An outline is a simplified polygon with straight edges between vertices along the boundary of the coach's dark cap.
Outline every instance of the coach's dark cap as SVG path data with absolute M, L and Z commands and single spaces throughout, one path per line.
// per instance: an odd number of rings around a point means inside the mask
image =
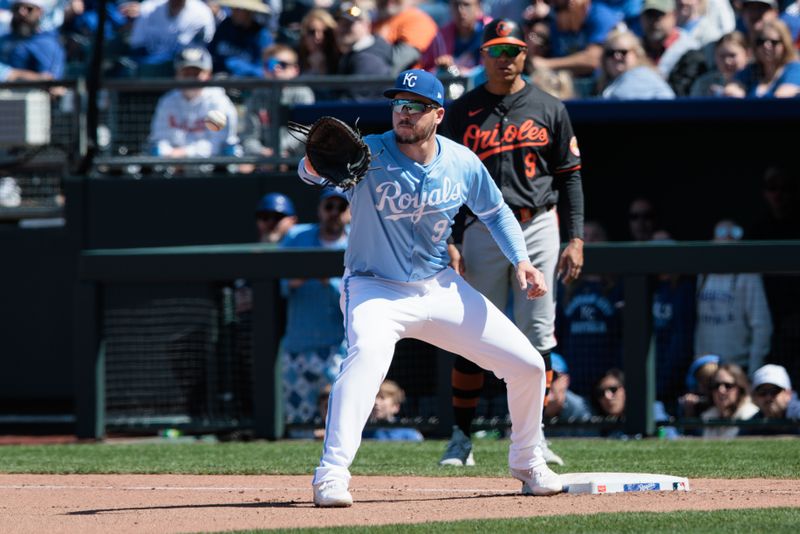
M 388 98 L 394 98 L 397 93 L 404 92 L 409 92 L 428 99 L 436 104 L 440 107 L 444 105 L 444 90 L 442 82 L 433 74 L 424 70 L 418 69 L 402 71 L 397 77 L 395 87 L 385 90 L 383 94 Z
M 519 26 L 515 21 L 508 19 L 497 19 L 485 26 L 482 45 L 484 47 L 501 44 L 509 44 L 526 47 L 527 46 L 522 32 Z

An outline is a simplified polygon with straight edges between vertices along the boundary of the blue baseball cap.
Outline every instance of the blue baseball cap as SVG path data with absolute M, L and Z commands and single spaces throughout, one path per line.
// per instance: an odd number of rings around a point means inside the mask
M 721 359 L 720 356 L 713 354 L 708 354 L 698 358 L 693 361 L 688 370 L 685 379 L 685 383 L 688 391 L 696 391 L 698 384 L 695 374 L 700 368 L 708 364 L 719 364 Z
M 333 197 L 340 198 L 349 203 L 347 196 L 344 192 L 332 187 L 329 187 L 324 189 L 320 196 L 319 202 L 322 202 L 327 199 Z
M 564 358 L 560 354 L 555 352 L 550 352 L 551 365 L 551 369 L 555 372 L 559 374 L 568 374 L 568 366 Z
M 416 69 L 401 71 L 396 80 L 395 87 L 384 91 L 384 96 L 388 98 L 394 98 L 398 92 L 409 92 L 428 99 L 440 106 L 444 106 L 444 88 L 442 83 L 435 75 L 424 70 Z
M 257 205 L 256 212 L 276 212 L 288 216 L 295 216 L 295 209 L 291 200 L 286 195 L 279 193 L 270 193 L 265 195 L 264 195 Z

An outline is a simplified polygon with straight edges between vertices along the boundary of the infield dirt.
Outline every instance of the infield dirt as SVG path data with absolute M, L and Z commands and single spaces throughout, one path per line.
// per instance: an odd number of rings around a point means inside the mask
M 120 475 L 0 475 L 0 532 L 33 533 L 49 532 L 114 533 L 165 533 L 303 527 L 413 523 L 467 519 L 504 518 L 625 511 L 713 510 L 739 508 L 800 507 L 800 481 L 765 479 L 690 479 L 692 492 L 654 492 L 600 495 L 560 495 L 552 497 L 524 497 L 519 494 L 519 482 L 509 478 L 354 477 L 350 483 L 355 505 L 345 509 L 316 509 L 311 503 L 310 476 Z

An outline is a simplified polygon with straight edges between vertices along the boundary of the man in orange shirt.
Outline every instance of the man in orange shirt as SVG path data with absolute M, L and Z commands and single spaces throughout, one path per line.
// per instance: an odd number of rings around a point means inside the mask
M 438 31 L 438 27 L 435 21 L 426 13 L 417 7 L 417 0 L 377 0 L 378 15 L 373 24 L 373 33 L 380 36 L 392 45 L 392 57 L 393 75 L 407 69 L 420 67 L 419 62 L 421 56 L 431 44 Z

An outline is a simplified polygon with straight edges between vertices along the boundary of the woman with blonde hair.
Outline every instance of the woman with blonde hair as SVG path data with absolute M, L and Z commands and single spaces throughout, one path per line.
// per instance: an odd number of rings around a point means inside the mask
M 301 36 L 298 51 L 301 74 L 306 75 L 317 75 L 336 74 L 340 55 L 335 36 L 336 22 L 332 15 L 324 8 L 313 8 L 303 18 L 301 22 Z
M 639 38 L 629 30 L 623 29 L 610 32 L 603 46 L 602 73 L 599 82 L 600 96 L 605 99 L 629 100 L 634 99 L 675 99 L 675 93 L 652 65 L 647 56 Z
M 744 371 L 740 366 L 730 363 L 726 363 L 719 366 L 712 379 L 710 388 L 713 405 L 701 414 L 702 421 L 725 420 L 732 421 L 747 420 L 753 417 L 759 409 L 752 401 L 749 394 L 749 381 Z M 726 438 L 732 438 L 738 435 L 740 429 L 735 426 L 706 426 L 703 431 L 703 437 Z
M 761 27 L 753 33 L 751 47 L 754 61 L 736 74 L 733 81 L 725 86 L 724 92 L 726 96 L 741 98 L 792 98 L 800 94 L 800 62 L 788 28 L 781 19 L 763 20 Z

